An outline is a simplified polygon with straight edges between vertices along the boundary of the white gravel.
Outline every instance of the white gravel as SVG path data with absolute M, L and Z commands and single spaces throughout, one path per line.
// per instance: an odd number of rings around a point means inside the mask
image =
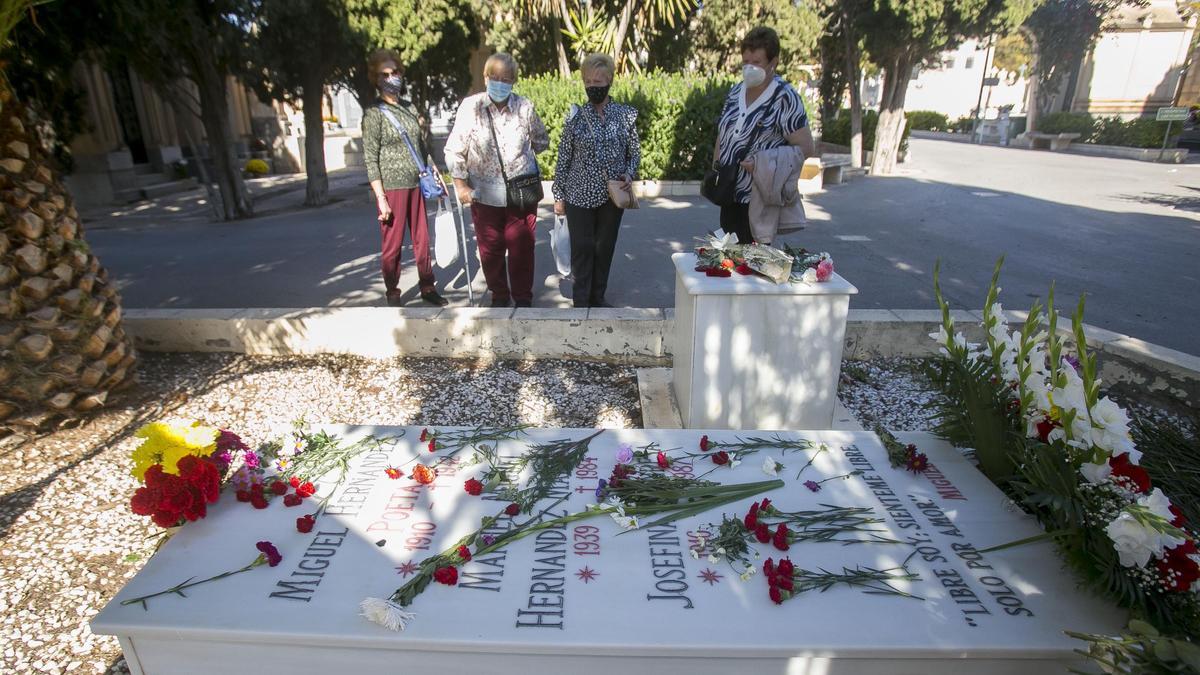
M 928 407 L 936 392 L 923 372 L 923 360 L 907 358 L 882 358 L 866 361 L 844 361 L 838 394 L 841 401 L 868 430 L 877 422 L 894 431 L 917 431 L 930 429 L 935 415 Z

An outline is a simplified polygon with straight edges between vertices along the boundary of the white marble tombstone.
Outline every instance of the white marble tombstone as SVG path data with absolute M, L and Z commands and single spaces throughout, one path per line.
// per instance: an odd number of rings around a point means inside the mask
M 812 284 L 775 283 L 758 276 L 709 277 L 695 270 L 696 254 L 678 253 L 671 256 L 676 268 L 675 318 L 673 352 L 673 385 L 685 428 L 764 429 L 822 429 L 831 427 L 850 297 L 857 289 L 836 273 L 828 282 Z
M 480 516 L 499 512 L 505 503 L 468 496 L 461 483 L 480 469 L 443 473 L 432 487 L 385 477 L 383 467 L 402 464 L 420 452 L 416 429 L 392 449 L 358 457 L 347 480 L 333 491 L 330 511 L 309 535 L 296 532 L 294 520 L 312 505 L 288 509 L 278 499 L 262 512 L 224 496 L 206 519 L 184 526 L 91 623 L 93 632 L 118 636 L 134 674 L 235 672 L 293 675 L 297 672 L 530 673 L 844 674 L 1059 673 L 1076 658 L 1064 629 L 1110 633 L 1122 626 L 1120 612 L 1078 589 L 1049 545 L 1034 545 L 981 555 L 977 550 L 1031 535 L 1038 528 L 956 452 L 946 446 L 926 447 L 933 468 L 924 476 L 890 468 L 877 438 L 867 433 L 811 432 L 788 434 L 830 444 L 798 481 L 794 477 L 808 455 L 768 453 L 785 464 L 786 487 L 764 494 L 788 511 L 823 504 L 873 507 L 893 537 L 920 544 L 796 544 L 788 554 L 800 566 L 836 568 L 861 564 L 888 568 L 916 551 L 911 567 L 921 580 L 899 586 L 925 600 L 869 595 L 844 587 L 801 595 L 779 606 L 770 602 L 762 574 L 744 582 L 728 566 L 690 557 L 689 543 L 696 533 L 721 520 L 715 511 L 670 525 L 623 534 L 604 516 L 516 542 L 507 549 L 467 563 L 456 587 L 434 584 L 410 607 L 418 616 L 405 632 L 391 632 L 358 616 L 360 600 L 368 596 L 385 597 L 404 582 L 413 565 L 478 526 Z M 696 451 L 699 430 L 609 430 L 593 440 L 589 460 L 560 485 L 566 501 L 551 508 L 551 515 L 582 511 L 594 498 L 597 476 L 609 475 L 618 442 L 640 446 L 655 440 L 675 456 Z M 147 609 L 119 601 L 246 564 L 263 538 L 276 543 L 284 561 L 195 588 L 186 597 L 166 596 L 151 600 Z M 725 482 L 763 481 L 762 452 L 733 469 L 718 468 L 707 477 Z M 714 467 L 707 457 L 677 462 L 676 472 L 699 474 Z M 345 437 L 395 434 L 397 428 L 330 428 Z M 537 440 L 583 436 L 592 430 L 539 430 L 528 436 Z M 826 482 L 817 494 L 799 484 L 856 470 L 862 475 Z M 524 442 L 502 443 L 503 454 L 519 453 Z M 749 501 L 729 506 L 729 514 L 743 514 Z M 713 440 L 732 440 L 731 432 L 708 432 Z M 764 557 L 781 555 L 768 546 L 756 546 Z

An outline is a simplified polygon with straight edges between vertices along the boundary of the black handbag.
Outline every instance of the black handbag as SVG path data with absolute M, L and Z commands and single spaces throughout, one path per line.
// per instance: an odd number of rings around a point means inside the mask
M 737 185 L 741 170 L 740 164 L 750 153 L 758 139 L 759 134 L 762 130 L 762 125 L 756 125 L 754 132 L 741 156 L 729 164 L 718 165 L 704 174 L 700 190 L 702 195 L 715 205 L 722 207 L 731 206 L 737 204 Z M 782 88 L 778 85 L 770 100 L 766 102 L 765 107 L 769 109 Z
M 490 108 L 487 112 L 493 142 L 496 148 L 501 173 L 505 183 L 506 193 L 506 202 L 508 207 L 522 211 L 528 211 L 537 207 L 544 195 L 540 172 L 536 171 L 514 177 L 509 179 L 504 168 L 504 161 L 497 138 Z

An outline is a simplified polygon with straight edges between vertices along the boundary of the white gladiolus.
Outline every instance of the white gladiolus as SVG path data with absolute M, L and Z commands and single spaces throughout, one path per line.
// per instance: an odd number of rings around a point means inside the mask
M 1162 549 L 1160 545 L 1158 532 L 1144 525 L 1129 513 L 1123 511 L 1105 529 L 1106 533 L 1113 542 L 1114 548 L 1118 552 L 1120 563 L 1127 567 L 1144 567 L 1149 561 L 1151 557 L 1160 553 Z
M 361 615 L 373 622 L 393 631 L 403 631 L 410 622 L 415 619 L 415 614 L 405 610 L 399 605 L 389 600 L 379 598 L 369 597 L 360 602 Z
M 1130 419 L 1125 411 L 1108 397 L 1104 397 L 1093 406 L 1090 412 L 1091 420 L 1093 427 L 1092 439 L 1094 444 L 1116 456 L 1134 449 L 1129 430 Z
M 610 515 L 614 522 L 625 530 L 631 530 L 638 529 L 640 526 L 636 516 L 629 516 L 619 515 L 614 513 Z
M 1141 506 L 1145 507 L 1149 512 L 1161 518 L 1167 522 L 1172 521 L 1175 517 L 1170 510 L 1171 503 L 1169 499 L 1160 489 L 1156 487 L 1149 494 L 1138 498 L 1137 503 Z

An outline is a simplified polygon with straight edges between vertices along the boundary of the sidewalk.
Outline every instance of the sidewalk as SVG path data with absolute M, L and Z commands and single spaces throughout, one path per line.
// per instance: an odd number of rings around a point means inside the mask
M 123 228 L 170 227 L 188 223 L 201 223 L 214 221 L 205 191 L 201 186 L 192 190 L 126 205 L 112 205 L 90 208 L 80 213 L 87 231 Z M 306 183 L 306 173 L 282 174 L 245 180 L 254 204 L 254 218 L 305 208 L 303 204 Z M 328 175 L 330 204 L 342 201 L 368 189 L 365 171 L 361 166 L 331 171 Z

